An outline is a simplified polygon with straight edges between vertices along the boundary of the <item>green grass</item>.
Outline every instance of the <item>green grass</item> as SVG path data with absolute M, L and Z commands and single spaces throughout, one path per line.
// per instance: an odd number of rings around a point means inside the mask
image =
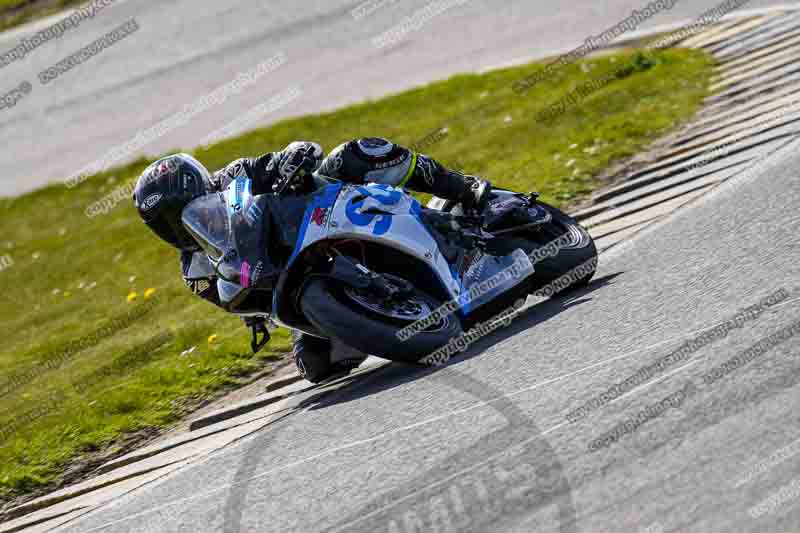
M 287 346 L 286 332 L 277 332 L 267 354 L 256 357 L 249 353 L 249 335 L 238 320 L 193 296 L 180 281 L 177 253 L 148 233 L 127 201 L 108 214 L 89 219 L 83 214 L 86 206 L 137 175 L 149 163 L 143 160 L 92 178 L 73 190 L 57 184 L 16 199 L 0 200 L 0 255 L 10 254 L 16 264 L 0 272 L 0 391 L 9 376 L 26 376 L 11 393 L 0 398 L 0 497 L 5 499 L 53 486 L 66 467 L 89 452 L 113 450 L 131 433 L 173 422 L 198 400 L 227 387 L 264 366 L 264 359 L 280 357 Z M 397 95 L 324 114 L 288 120 L 194 153 L 214 169 L 235 158 L 276 150 L 297 139 L 317 140 L 328 148 L 358 136 L 385 136 L 409 146 L 438 128 L 448 127 L 448 136 L 424 150 L 442 162 L 492 179 L 496 184 L 524 191 L 539 190 L 546 201 L 562 204 L 589 192 L 598 185 L 593 177 L 611 163 L 636 153 L 659 135 L 692 115 L 706 95 L 712 64 L 709 57 L 697 51 L 668 51 L 651 54 L 652 61 L 635 60 L 634 53 L 622 53 L 569 66 L 522 97 L 511 92 L 512 82 L 542 67 L 531 65 L 478 75 L 463 75 Z M 629 60 L 644 66 L 590 96 L 550 125 L 537 124 L 532 118 L 545 106 L 592 77 L 605 75 Z M 143 301 L 147 288 L 156 288 L 155 296 Z M 120 326 L 118 321 L 136 309 L 136 314 Z M 126 301 L 131 291 L 139 293 L 136 301 Z M 211 334 L 219 337 L 212 345 L 207 340 Z M 180 355 L 195 346 L 193 354 Z
M 87 2 L 87 0 L 0 0 L 0 31 L 8 29 L 42 17 L 44 17 Z

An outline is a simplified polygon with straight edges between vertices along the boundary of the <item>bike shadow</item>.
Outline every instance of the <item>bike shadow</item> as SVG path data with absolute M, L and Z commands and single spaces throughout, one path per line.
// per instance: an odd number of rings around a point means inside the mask
M 567 310 L 590 301 L 589 295 L 597 290 L 613 283 L 624 272 L 618 272 L 594 280 L 585 287 L 554 296 L 523 309 L 509 326 L 501 328 L 471 344 L 465 352 L 453 356 L 447 364 L 439 367 L 426 367 L 396 362 L 335 380 L 337 390 L 330 393 L 315 395 L 304 402 L 311 411 L 356 400 L 383 392 L 463 363 L 481 355 L 489 348 L 522 332 L 545 322 Z

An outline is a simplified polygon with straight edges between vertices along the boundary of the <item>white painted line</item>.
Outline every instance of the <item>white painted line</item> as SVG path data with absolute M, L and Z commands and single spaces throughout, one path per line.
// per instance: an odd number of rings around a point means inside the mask
M 27 35 L 35 33 L 52 25 L 69 16 L 87 3 L 88 1 L 74 8 L 50 15 L 10 29 L 0 33 L 0 44 L 10 41 L 16 41 Z M 113 5 L 109 6 L 106 10 L 112 9 L 129 1 L 130 0 L 115 0 Z
M 698 19 L 685 19 L 678 22 L 658 25 L 650 28 L 635 31 L 622 35 L 616 40 L 606 45 L 588 56 L 591 57 L 598 53 L 625 46 L 632 41 L 636 41 L 654 36 L 659 34 L 672 32 L 696 23 Z M 499 63 L 479 68 L 475 72 L 479 74 L 529 63 L 551 57 L 557 57 L 570 52 L 584 42 L 577 42 L 571 46 L 548 50 L 535 56 L 523 56 Z M 776 6 L 746 10 L 736 11 L 723 16 L 717 21 L 708 25 L 706 29 L 710 29 L 719 24 L 737 19 L 769 14 L 776 12 L 795 11 L 800 11 L 800 4 L 784 4 Z M 696 35 L 702 34 L 704 30 Z

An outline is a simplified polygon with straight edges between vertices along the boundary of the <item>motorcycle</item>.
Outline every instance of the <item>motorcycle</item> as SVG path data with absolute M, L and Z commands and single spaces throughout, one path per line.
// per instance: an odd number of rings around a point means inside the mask
M 218 277 L 217 287 L 222 305 L 234 314 L 267 318 L 274 323 L 318 337 L 335 340 L 362 352 L 397 361 L 417 363 L 480 320 L 485 319 L 597 257 L 595 243 L 583 227 L 559 210 L 538 200 L 538 196 L 495 188 L 480 219 L 464 215 L 459 205 L 434 197 L 425 207 L 405 190 L 378 184 L 356 185 L 342 183 L 314 174 L 314 191 L 304 195 L 252 195 L 250 179 L 238 178 L 223 191 L 198 198 L 184 209 L 183 223 L 205 250 Z M 253 329 L 253 349 L 258 352 L 270 338 L 267 328 Z M 571 281 L 572 286 L 588 284 L 595 269 Z M 545 256 L 535 254 L 556 241 L 560 245 Z

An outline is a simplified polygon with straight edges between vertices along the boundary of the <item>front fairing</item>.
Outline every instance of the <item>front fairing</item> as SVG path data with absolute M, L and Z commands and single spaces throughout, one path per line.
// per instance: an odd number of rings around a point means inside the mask
M 263 313 L 277 314 L 282 282 L 303 251 L 320 241 L 352 239 L 377 242 L 384 246 L 394 248 L 427 264 L 451 298 L 461 303 L 461 311 L 466 314 L 477 304 L 487 302 L 519 282 L 521 277 L 515 276 L 476 299 L 468 296 L 470 289 L 513 263 L 524 262 L 517 254 L 496 260 L 487 257 L 475 268 L 460 268 L 449 263 L 441 253 L 437 241 L 422 219 L 422 207 L 415 199 L 400 189 L 376 184 L 356 186 L 339 183 L 325 185 L 312 195 L 295 197 L 279 197 L 272 195 L 251 196 L 249 178 L 240 178 L 230 183 L 224 191 L 196 199 L 184 210 L 183 221 L 185 226 L 205 250 L 219 280 L 217 286 L 222 305 L 233 312 L 252 311 L 239 307 L 252 291 L 275 289 L 272 302 L 261 305 Z M 269 253 L 281 246 L 286 248 L 288 259 Z M 523 270 L 526 274 L 532 268 L 528 262 Z
M 229 184 L 224 191 L 203 196 L 190 203 L 184 210 L 182 218 L 183 224 L 207 254 L 218 278 L 217 286 L 221 303 L 229 309 L 246 297 L 246 291 L 257 289 L 270 290 L 281 268 L 270 255 L 268 239 L 271 233 L 271 218 L 268 211 L 269 202 L 266 197 L 252 195 L 250 191 L 250 179 L 240 178 Z
M 320 241 L 330 239 L 371 241 L 399 250 L 428 264 L 451 295 L 458 290 L 458 281 L 454 279 L 447 262 L 442 255 L 437 243 L 421 219 L 421 205 L 412 197 L 401 190 L 389 186 L 374 184 L 359 186 L 337 183 L 326 187 L 313 196 L 307 207 L 295 250 L 289 262 L 289 269 L 303 250 Z
M 371 241 L 400 251 L 425 263 L 435 275 L 451 299 L 460 303 L 461 312 L 465 314 L 515 286 L 534 269 L 522 251 L 499 258 L 483 256 L 467 265 L 452 265 L 445 258 L 433 233 L 423 221 L 421 204 L 403 191 L 386 185 L 372 184 L 361 186 L 337 184 L 326 187 L 313 196 L 306 209 L 295 249 L 288 266 L 289 270 L 304 250 L 323 240 L 350 240 Z M 491 290 L 474 291 L 475 287 L 494 276 Z M 506 277 L 497 275 L 507 269 L 511 275 Z M 402 274 L 403 265 L 397 265 L 397 273 Z M 278 309 L 279 303 L 276 298 L 274 310 Z M 430 292 L 430 287 L 419 287 Z

